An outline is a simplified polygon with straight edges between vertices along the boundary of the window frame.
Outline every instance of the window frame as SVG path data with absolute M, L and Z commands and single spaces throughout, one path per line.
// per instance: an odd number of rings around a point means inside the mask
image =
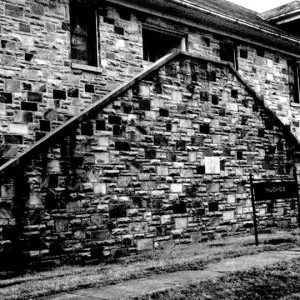
M 97 7 L 92 3 L 88 1 L 84 1 L 80 3 L 76 0 L 71 0 L 69 5 L 70 19 L 70 51 L 71 67 L 75 69 L 79 69 L 88 71 L 92 71 L 96 72 L 99 71 L 100 63 L 100 59 L 99 34 L 99 17 Z M 89 25 L 93 32 L 92 45 L 89 46 L 89 42 L 87 42 L 87 47 L 91 47 L 93 49 L 88 49 L 87 52 L 92 51 L 90 52 L 94 54 L 91 61 L 87 56 L 87 60 L 79 60 L 75 58 L 72 58 L 72 50 L 73 52 L 72 41 L 73 34 L 72 32 L 74 19 L 77 17 L 77 12 L 81 10 L 77 8 L 83 5 L 88 5 L 85 9 L 89 11 L 89 15 L 93 17 L 93 19 Z M 95 51 L 95 53 L 92 52 Z M 76 25 L 76 20 L 75 23 Z
M 145 48 L 144 31 L 153 32 L 153 34 L 158 33 L 158 34 L 167 36 L 171 38 L 173 37 L 178 40 L 178 48 L 182 51 L 187 51 L 187 33 L 180 31 L 176 31 L 149 24 L 142 24 L 142 29 L 143 49 L 143 61 L 151 63 L 155 62 L 157 59 L 153 61 L 149 59 L 145 59 Z M 165 56 L 169 51 L 164 54 Z M 173 48 L 169 50 L 171 51 Z M 149 54 L 148 57 L 150 56 Z
M 220 55 L 219 53 L 220 59 L 220 60 L 225 61 L 231 63 L 236 70 L 238 70 L 238 51 L 237 46 L 234 42 L 226 40 L 221 40 L 219 44 L 220 50 Z M 231 60 L 226 60 L 222 59 L 221 54 L 221 46 L 223 45 L 227 47 L 231 47 L 233 51 L 233 61 Z
M 300 66 L 299 62 L 295 62 L 293 66 L 294 72 L 294 92 L 293 90 L 294 97 L 294 101 L 292 101 L 293 104 L 297 104 L 300 105 L 300 82 L 299 84 L 300 77 L 299 79 L 300 71 Z

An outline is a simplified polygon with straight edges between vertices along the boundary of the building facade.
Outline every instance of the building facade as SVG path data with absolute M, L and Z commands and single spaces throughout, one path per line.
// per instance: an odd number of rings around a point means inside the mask
M 298 164 L 300 129 L 299 79 L 297 61 L 300 55 L 298 38 L 275 27 L 253 12 L 224 1 L 144 1 L 140 1 L 31 0 L 5 1 L 0 2 L 1 64 L 0 68 L 1 142 L 0 254 L 8 262 L 20 257 L 31 262 L 56 263 L 112 258 L 142 250 L 163 247 L 168 244 L 198 242 L 231 234 L 250 233 L 253 226 L 249 178 L 251 172 L 259 181 L 268 178 L 283 180 L 291 177 Z M 258 206 L 258 214 L 261 228 L 297 226 L 297 206 L 295 200 L 279 201 Z

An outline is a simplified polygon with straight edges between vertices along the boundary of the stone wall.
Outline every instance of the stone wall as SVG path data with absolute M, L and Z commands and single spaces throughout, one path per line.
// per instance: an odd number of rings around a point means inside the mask
M 1 178 L 0 219 L 0 251 L 19 247 L 33 259 L 64 261 L 73 255 L 77 259 L 96 259 L 160 247 L 167 243 L 184 243 L 249 231 L 252 223 L 249 190 L 249 173 L 254 172 L 257 179 L 268 177 L 282 177 L 290 175 L 293 157 L 290 144 L 286 143 L 282 129 L 270 122 L 270 118 L 227 67 L 220 67 L 214 63 L 194 61 L 175 61 L 125 94 L 99 114 L 83 123 L 57 146 L 52 145 L 26 166 L 20 166 L 14 174 Z M 1 163 L 15 157 L 50 132 L 149 65 L 143 61 L 142 24 L 152 25 L 186 34 L 189 52 L 219 60 L 220 37 L 134 11 L 125 12 L 119 7 L 106 6 L 98 8 L 99 47 L 100 63 L 96 69 L 73 65 L 70 57 L 69 6 L 67 0 L 46 0 L 38 2 L 31 0 L 5 0 L 0 3 L 1 46 L 0 51 L 0 105 Z M 247 45 L 238 45 L 238 58 L 239 72 L 286 124 L 290 124 L 297 135 L 299 125 L 298 108 L 290 105 L 290 90 L 287 58 L 267 50 L 264 54 Z M 260 221 L 263 228 L 274 225 L 295 226 L 295 204 L 278 202 L 274 207 L 260 206 Z M 217 166 L 216 174 L 206 174 L 210 163 Z
M 246 91 L 244 86 L 227 67 L 194 59 L 175 59 L 146 78 L 102 110 L 80 123 L 76 129 L 72 130 L 58 143 L 54 144 L 26 164 L 21 186 L 14 185 L 18 191 L 18 199 L 23 199 L 18 245 L 31 259 L 54 262 L 72 261 L 70 256 L 76 261 L 112 258 L 142 250 L 163 247 L 167 244 L 174 244 L 197 242 L 228 235 L 250 232 L 252 226 L 252 213 L 249 180 L 250 171 L 258 179 L 270 178 L 281 179 L 292 176 L 291 145 L 286 141 L 281 127 L 265 111 L 264 107 Z M 296 226 L 296 207 L 293 201 L 278 201 L 271 207 L 267 204 L 259 206 L 259 220 L 261 229 L 280 226 L 291 227 Z M 4 227 L 3 232 L 9 232 L 9 226 Z M 9 195 L 13 196 L 13 189 L 10 189 Z M 14 239 L 7 234 L 5 238 Z

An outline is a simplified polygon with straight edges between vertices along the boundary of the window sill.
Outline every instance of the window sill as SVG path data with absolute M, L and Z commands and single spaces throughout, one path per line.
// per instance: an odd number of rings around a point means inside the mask
M 71 68 L 73 69 L 85 71 L 97 73 L 100 73 L 101 71 L 101 69 L 99 67 L 86 65 L 76 63 L 72 63 Z
M 291 102 L 290 106 L 293 107 L 295 107 L 300 108 L 300 103 Z

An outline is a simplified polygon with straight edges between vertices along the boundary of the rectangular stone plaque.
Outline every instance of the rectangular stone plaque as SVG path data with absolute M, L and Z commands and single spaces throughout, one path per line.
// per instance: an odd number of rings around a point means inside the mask
M 220 157 L 205 157 L 205 174 L 220 174 Z

